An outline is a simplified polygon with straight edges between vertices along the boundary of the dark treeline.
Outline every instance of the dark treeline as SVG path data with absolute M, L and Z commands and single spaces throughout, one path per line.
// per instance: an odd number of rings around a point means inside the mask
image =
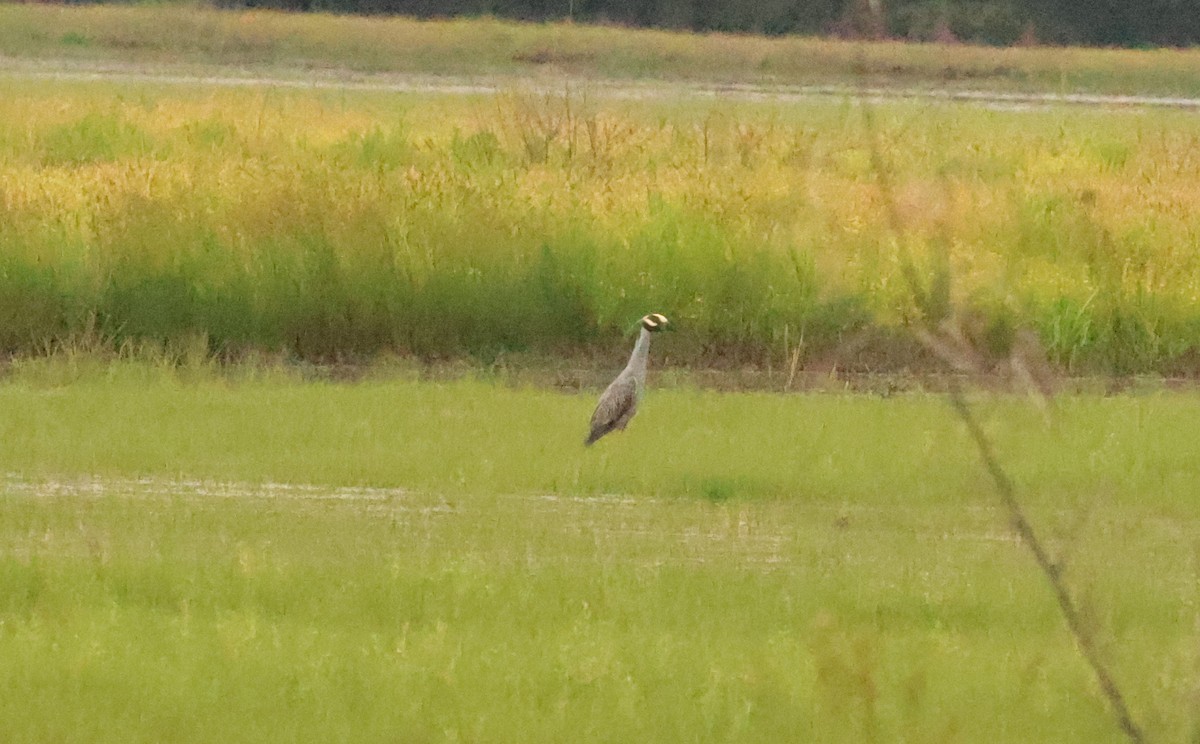
M 427 18 L 482 15 L 533 21 L 572 19 L 583 22 L 604 22 L 644 27 L 772 34 L 826 34 L 857 37 L 926 40 L 958 40 L 993 44 L 1036 43 L 1135 46 L 1180 46 L 1200 43 L 1200 0 L 212 0 L 220 6 L 255 6 L 288 9 L 373 14 L 401 14 Z

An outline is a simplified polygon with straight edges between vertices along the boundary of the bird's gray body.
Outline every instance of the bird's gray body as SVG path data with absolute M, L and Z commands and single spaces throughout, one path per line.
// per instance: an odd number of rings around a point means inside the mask
M 590 432 L 585 444 L 590 445 L 609 432 L 616 430 L 623 430 L 636 413 L 639 399 L 644 386 L 634 375 L 629 373 L 628 366 L 605 390 L 591 418 Z
M 589 435 L 585 441 L 585 445 L 590 445 L 611 431 L 624 429 L 637 411 L 638 403 L 645 387 L 651 331 L 660 329 L 667 321 L 662 315 L 652 315 L 643 319 L 639 337 L 627 365 L 601 396 L 591 419 Z

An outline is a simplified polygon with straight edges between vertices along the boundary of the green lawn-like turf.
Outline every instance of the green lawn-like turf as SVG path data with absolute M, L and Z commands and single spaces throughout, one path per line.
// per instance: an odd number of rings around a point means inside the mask
M 653 388 L 627 432 L 581 447 L 595 392 L 565 394 L 478 381 L 412 382 L 391 378 L 348 384 L 302 382 L 281 374 L 171 373 L 134 363 L 78 370 L 22 366 L 0 386 L 0 467 L 7 471 L 0 511 L 0 739 L 11 741 L 1115 741 L 1121 739 L 1026 550 L 1013 536 L 966 439 L 944 404 L 934 396 L 716 394 L 683 387 Z M 1116 398 L 1064 397 L 1051 426 L 1020 399 L 979 400 L 979 409 L 1144 727 L 1160 740 L 1181 740 L 1193 729 L 1197 683 L 1197 461 L 1192 432 L 1200 403 L 1194 394 L 1157 392 Z

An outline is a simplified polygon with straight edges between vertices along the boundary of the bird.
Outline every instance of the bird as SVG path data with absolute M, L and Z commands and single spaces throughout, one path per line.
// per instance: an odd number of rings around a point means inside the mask
M 585 446 L 589 446 L 611 431 L 624 429 L 637 411 L 638 401 L 645 388 L 650 337 L 652 333 L 663 330 L 669 323 L 666 317 L 658 313 L 651 313 L 640 319 L 641 331 L 627 365 L 602 394 L 591 418 L 589 434 L 585 441 Z

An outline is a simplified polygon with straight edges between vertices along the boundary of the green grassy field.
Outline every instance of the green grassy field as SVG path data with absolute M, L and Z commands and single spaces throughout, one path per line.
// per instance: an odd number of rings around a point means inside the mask
M 1200 346 L 1198 123 L 1179 111 L 1023 110 L 879 103 L 873 133 L 853 100 L 727 103 L 658 93 L 641 100 L 611 99 L 579 77 L 752 82 L 845 82 L 856 57 L 901 83 L 1194 94 L 1196 53 L 867 46 L 474 21 L 443 23 L 155 8 L 0 6 L 0 44 L 18 73 L 0 75 L 0 352 L 0 676 L 0 741 L 730 741 L 1115 742 L 1121 737 L 1027 550 L 1013 535 L 962 428 L 936 395 L 846 395 L 829 368 L 912 372 L 935 364 L 908 334 L 915 312 L 900 257 L 932 272 L 944 251 L 954 275 L 953 298 L 998 346 L 1017 323 L 1033 327 L 1065 373 L 1194 375 Z M 1200 476 L 1194 444 L 1200 396 L 1146 380 L 1124 396 L 1061 395 L 1048 418 L 1019 396 L 978 396 L 980 416 L 1149 738 L 1191 740 L 1200 729 Z M 305 65 L 374 72 L 521 75 L 533 65 L 564 94 L 443 95 L 28 79 L 29 69 L 63 59 L 182 70 L 233 64 L 302 78 Z M 678 331 L 655 340 L 652 389 L 628 432 L 582 447 L 595 396 L 629 350 L 631 321 L 651 310 L 669 315 Z M 777 389 L 799 369 L 823 391 L 797 395 L 701 390 L 687 381 L 749 370 Z M 900 235 L 893 230 L 868 145 L 876 136 L 890 166 Z
M 0 390 L 0 439 L 10 443 L 0 455 L 0 468 L 31 477 L 90 474 L 107 477 L 178 476 L 258 483 L 276 481 L 335 486 L 392 487 L 448 493 L 560 493 L 574 495 L 627 494 L 668 498 L 779 498 L 888 506 L 922 501 L 978 503 L 966 494 L 988 491 L 975 459 L 938 397 L 915 394 L 890 403 L 874 396 L 830 393 L 799 397 L 765 393 L 720 394 L 671 383 L 653 395 L 659 417 L 639 415 L 637 428 L 594 449 L 580 448 L 598 389 L 573 394 L 486 381 L 403 381 L 406 373 L 386 370 L 354 384 L 306 381 L 287 372 L 214 371 L 206 367 L 171 368 L 136 362 L 22 362 Z M 1014 474 L 1022 486 L 1047 492 L 1058 505 L 1092 503 L 1100 489 L 1109 505 L 1189 509 L 1196 489 L 1189 479 L 1189 431 L 1200 403 L 1189 394 L 1165 393 L 1109 398 L 1063 398 L 1059 422 L 1048 429 L 1041 412 L 1019 396 L 987 403 L 1002 450 L 1014 459 Z
M 991 489 L 943 402 L 928 396 L 712 394 L 680 386 L 652 390 L 630 430 L 586 450 L 580 444 L 594 394 L 566 394 L 473 381 L 316 384 L 273 372 L 222 374 L 115 363 L 98 366 L 22 366 L 0 386 L 0 490 L 0 738 L 13 741 L 684 741 L 1118 741 L 1118 733 L 1061 623 L 1047 587 L 995 507 Z M 1142 722 L 1156 740 L 1182 740 L 1197 726 L 1197 474 L 1191 436 L 1200 401 L 1195 395 L 1160 392 L 1117 398 L 1067 397 L 1052 427 L 1017 399 L 986 401 L 983 416 Z

